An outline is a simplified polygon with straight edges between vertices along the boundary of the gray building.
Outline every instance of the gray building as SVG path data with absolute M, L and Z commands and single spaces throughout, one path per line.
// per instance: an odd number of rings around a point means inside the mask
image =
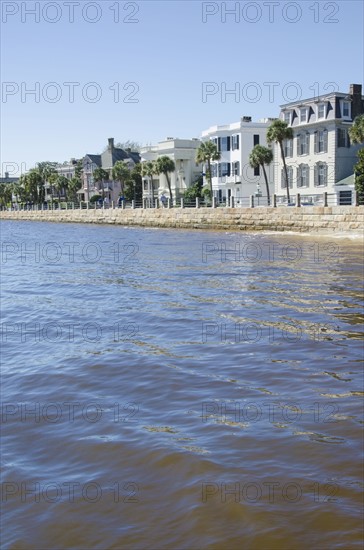
M 112 180 L 112 170 L 117 161 L 122 161 L 131 171 L 136 164 L 140 162 L 140 156 L 138 152 L 132 152 L 130 149 L 126 150 L 114 146 L 114 138 L 109 138 L 107 149 L 101 154 L 86 154 L 83 160 L 83 171 L 82 173 L 83 185 L 79 192 L 80 200 L 89 201 L 93 195 L 103 194 L 110 201 L 117 201 L 121 191 L 121 182 Z M 100 187 L 100 183 L 95 181 L 93 175 L 96 168 L 101 168 L 108 172 L 109 176 L 109 180 L 104 183 L 104 188 Z

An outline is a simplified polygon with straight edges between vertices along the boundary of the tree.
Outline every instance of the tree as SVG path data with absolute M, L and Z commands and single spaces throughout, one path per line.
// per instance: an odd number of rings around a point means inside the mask
M 349 130 L 349 132 L 350 140 L 355 144 L 364 143 L 364 114 L 363 114 L 356 117 L 352 126 Z
M 121 195 L 124 196 L 125 192 L 125 185 L 128 180 L 130 180 L 131 174 L 129 169 L 125 164 L 123 161 L 117 161 L 114 166 L 112 170 L 112 178 L 115 180 L 120 182 L 121 188 Z
M 275 119 L 272 123 L 268 129 L 267 134 L 267 140 L 268 144 L 275 143 L 279 144 L 284 168 L 288 204 L 290 203 L 289 184 L 288 178 L 288 174 L 285 157 L 283 143 L 284 139 L 293 139 L 293 131 L 291 127 L 289 127 L 287 123 L 279 119 Z
M 20 180 L 24 187 L 27 200 L 29 200 L 36 203 L 45 199 L 43 194 L 44 188 L 44 181 L 38 169 L 34 168 L 29 171 L 26 175 L 21 176 Z
M 268 206 L 270 205 L 270 194 L 268 180 L 265 165 L 269 165 L 273 160 L 273 154 L 271 149 L 260 145 L 256 145 L 253 149 L 249 157 L 249 162 L 251 167 L 254 168 L 262 167 L 263 172 L 266 186 Z
M 201 144 L 197 151 L 196 158 L 197 163 L 207 164 L 208 168 L 207 170 L 207 174 L 209 182 L 211 195 L 212 196 L 212 185 L 211 162 L 216 161 L 220 159 L 221 155 L 217 148 L 216 144 L 212 141 L 206 141 Z
M 12 199 L 12 185 L 9 183 L 1 183 L 0 186 L 0 204 L 5 207 Z
M 140 167 L 141 175 L 143 176 L 147 176 L 150 180 L 150 188 L 153 195 L 153 176 L 157 174 L 157 172 L 156 165 L 154 161 L 148 161 L 141 163 L 141 169 Z
M 203 177 L 201 175 L 194 183 L 194 184 L 187 189 L 184 194 L 184 199 L 187 200 L 193 201 L 197 198 L 202 198 Z
M 171 184 L 169 174 L 175 171 L 175 164 L 173 160 L 169 157 L 167 156 L 162 156 L 157 159 L 155 164 L 156 168 L 158 174 L 164 174 L 166 178 L 171 202 L 172 202 L 173 198 L 171 187 Z
M 44 202 L 45 198 L 45 184 L 50 181 L 51 176 L 57 175 L 56 168 L 59 165 L 55 162 L 46 161 L 37 163 L 35 170 L 37 171 L 40 177 L 39 197 L 38 198 L 39 202 Z
M 130 178 L 127 180 L 125 190 L 125 196 L 124 194 L 126 200 L 134 200 L 136 204 L 137 202 L 141 203 L 143 194 L 142 187 L 141 164 L 139 163 L 134 166 L 134 167 L 130 173 Z
M 141 144 L 138 142 L 128 140 L 124 142 L 119 142 L 116 144 L 116 148 L 120 148 L 124 150 L 131 149 L 131 151 L 135 152 L 139 152 L 141 148 Z
M 100 183 L 102 186 L 102 197 L 105 198 L 105 195 L 104 182 L 109 180 L 109 174 L 107 171 L 100 167 L 99 167 L 95 169 L 93 173 L 93 177 L 95 182 L 98 183 L 99 191 L 100 189 Z
M 71 200 L 76 202 L 77 198 L 77 192 L 82 186 L 82 182 L 80 178 L 80 177 L 75 176 L 70 180 L 69 181 L 67 196 L 67 200 Z
M 60 201 L 61 197 L 61 192 L 64 191 L 64 195 L 67 196 L 67 191 L 69 186 L 69 182 L 70 180 L 64 176 L 60 174 L 55 174 L 54 176 L 50 175 L 50 180 L 52 183 L 58 195 L 58 198 Z
M 359 159 L 357 163 L 354 167 L 355 179 L 355 189 L 357 194 L 358 204 L 364 204 L 364 148 L 359 150 L 357 155 Z

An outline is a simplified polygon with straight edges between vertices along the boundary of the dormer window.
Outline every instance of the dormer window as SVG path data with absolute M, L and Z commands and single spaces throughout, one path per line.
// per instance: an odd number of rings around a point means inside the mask
M 342 105 L 342 116 L 345 118 L 350 118 L 350 103 L 345 101 L 344 101 Z
M 284 114 L 284 120 L 289 126 L 291 123 L 291 113 L 290 111 L 286 111 Z
M 324 103 L 320 103 L 318 106 L 318 119 L 322 119 L 325 118 L 325 105 Z
M 306 123 L 307 121 L 307 108 L 305 107 L 300 109 L 300 123 Z

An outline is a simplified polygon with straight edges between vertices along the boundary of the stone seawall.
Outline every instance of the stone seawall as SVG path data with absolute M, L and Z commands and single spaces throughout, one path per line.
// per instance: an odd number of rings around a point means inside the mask
M 46 211 L 4 211 L 0 213 L 0 219 L 17 220 L 25 220 L 64 223 L 85 223 L 114 224 L 126 226 L 173 228 L 256 231 L 262 230 L 269 231 L 288 231 L 318 233 L 360 233 L 364 227 L 364 206 L 336 206 L 334 207 L 302 207 L 254 208 L 213 208 L 132 209 L 111 209 L 81 210 L 77 209 Z

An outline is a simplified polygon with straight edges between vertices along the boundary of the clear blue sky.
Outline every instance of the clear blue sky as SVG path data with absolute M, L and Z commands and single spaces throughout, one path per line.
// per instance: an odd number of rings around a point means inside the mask
M 15 163 L 29 169 L 39 161 L 49 160 L 62 162 L 89 153 L 100 153 L 111 136 L 117 141 L 135 140 L 143 145 L 159 141 L 168 136 L 191 138 L 200 136 L 202 131 L 213 125 L 235 122 L 244 114 L 255 119 L 278 115 L 280 104 L 296 99 L 298 93 L 304 98 L 331 91 L 333 87 L 346 93 L 350 83 L 363 83 L 363 2 L 346 0 L 333 2 L 320 1 L 282 2 L 242 2 L 156 1 L 117 2 L 65 1 L 15 2 L 2 0 L 1 70 L 2 84 L 1 113 L 1 173 L 7 163 Z M 214 82 L 209 89 L 218 93 L 203 97 L 203 82 Z M 239 97 L 222 94 L 224 88 L 241 90 Z M 38 102 L 25 91 L 39 87 Z M 224 5 L 230 10 L 238 6 L 239 12 L 224 15 Z M 72 103 L 71 85 L 66 82 L 77 82 Z M 99 101 L 93 102 L 96 93 L 101 94 Z M 28 10 L 35 10 L 39 21 Z M 279 84 L 269 88 L 268 82 Z

